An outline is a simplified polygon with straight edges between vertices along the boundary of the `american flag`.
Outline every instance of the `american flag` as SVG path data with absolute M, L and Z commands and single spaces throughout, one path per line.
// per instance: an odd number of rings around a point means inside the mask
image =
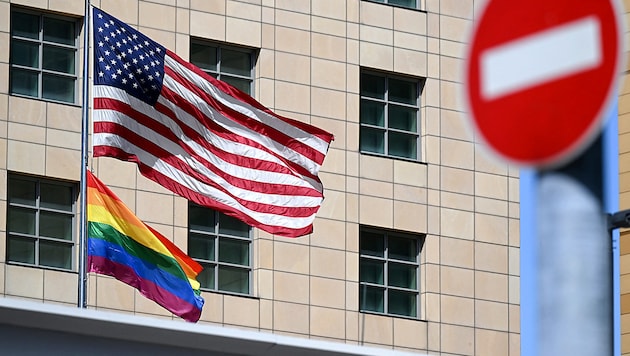
M 93 8 L 94 49 L 93 118 L 94 123 L 93 152 L 95 157 L 106 156 L 137 163 L 140 173 L 173 192 L 201 205 L 213 208 L 270 233 L 291 237 L 301 236 L 311 232 L 313 221 L 323 199 L 323 186 L 317 175 L 333 138 L 332 134 L 310 125 L 277 115 L 248 95 L 210 76 L 133 28 L 99 9 Z

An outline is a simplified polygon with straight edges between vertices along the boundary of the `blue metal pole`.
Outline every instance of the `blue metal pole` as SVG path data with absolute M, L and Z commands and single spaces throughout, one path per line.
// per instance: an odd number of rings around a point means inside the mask
M 537 178 L 535 170 L 531 169 L 521 169 L 519 174 L 520 190 L 519 194 L 520 200 L 520 320 L 521 344 L 521 353 L 523 356 L 536 355 L 537 345 L 537 305 L 536 301 L 537 295 L 537 258 L 536 219 L 535 211 L 536 203 L 536 193 Z
M 613 100 L 612 104 L 607 114 L 606 121 L 607 123 L 604 130 L 604 193 L 604 208 L 606 212 L 613 213 L 619 211 L 619 164 L 618 129 L 618 100 Z M 621 355 L 620 296 L 620 266 L 619 229 L 613 229 L 611 235 L 612 240 L 613 292 L 613 326 L 614 348 L 613 355 Z

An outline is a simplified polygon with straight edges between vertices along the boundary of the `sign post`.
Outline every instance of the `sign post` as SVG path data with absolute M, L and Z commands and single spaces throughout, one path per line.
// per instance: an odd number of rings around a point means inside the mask
M 622 68 L 622 32 L 620 4 L 615 0 L 535 0 L 524 2 L 505 0 L 488 0 L 473 30 L 464 69 L 464 100 L 479 138 L 497 155 L 512 164 L 536 169 L 535 206 L 533 236 L 521 236 L 521 241 L 532 238 L 537 247 L 537 262 L 535 268 L 521 268 L 521 272 L 536 271 L 536 317 L 538 324 L 534 351 L 522 345 L 523 354 L 548 355 L 610 355 L 613 351 L 612 241 L 609 235 L 603 206 L 603 143 L 600 132 L 605 114 L 616 93 L 617 80 Z M 521 227 L 530 222 L 521 220 Z

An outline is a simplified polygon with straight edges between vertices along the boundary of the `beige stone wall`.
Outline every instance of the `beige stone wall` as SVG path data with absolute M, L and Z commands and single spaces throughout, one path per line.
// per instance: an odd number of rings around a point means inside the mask
M 468 30 L 479 6 L 479 0 L 426 0 L 423 12 L 358 0 L 100 0 L 92 3 L 133 26 L 180 55 L 188 59 L 190 36 L 259 48 L 254 96 L 265 105 L 283 115 L 308 122 L 334 132 L 335 138 L 321 171 L 326 197 L 311 235 L 297 239 L 275 237 L 257 230 L 254 235 L 254 277 L 252 298 L 204 292 L 205 304 L 201 322 L 389 348 L 462 355 L 520 355 L 519 280 L 519 198 L 518 171 L 489 157 L 469 132 L 459 98 L 461 87 L 460 69 Z M 0 225 L 0 262 L 5 262 L 6 171 L 13 171 L 78 181 L 80 174 L 80 107 L 8 96 L 9 3 L 82 16 L 82 0 L 0 1 Z M 427 234 L 422 254 L 420 320 L 358 313 L 358 237 L 360 224 Z M 364 155 L 358 153 L 359 121 L 359 74 L 362 67 L 428 78 L 422 97 L 422 156 L 421 163 Z M 135 165 L 107 158 L 90 160 L 90 167 L 139 217 L 175 241 L 185 252 L 187 241 L 187 202 L 139 175 Z M 77 275 L 0 263 L 0 295 L 76 305 Z M 88 307 L 171 318 L 170 314 L 129 287 L 109 277 L 89 275 Z

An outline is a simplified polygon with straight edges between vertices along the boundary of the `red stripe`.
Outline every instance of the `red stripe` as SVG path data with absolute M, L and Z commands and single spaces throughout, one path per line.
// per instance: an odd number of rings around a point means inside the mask
M 233 87 L 227 83 L 218 80 L 204 72 L 196 66 L 181 59 L 178 55 L 167 49 L 166 55 L 177 61 L 181 65 L 192 71 L 226 94 L 231 96 L 273 116 L 285 122 L 290 125 L 295 126 L 306 132 L 318 137 L 329 144 L 334 138 L 332 134 L 324 130 L 306 123 L 301 122 L 293 119 L 284 117 L 273 112 L 257 101 L 249 95 Z
M 126 265 L 117 263 L 105 258 L 98 256 L 88 255 L 88 264 L 91 272 L 107 275 L 111 276 L 135 288 L 146 297 L 154 301 L 168 310 L 188 321 L 195 322 L 199 320 L 201 313 L 200 309 L 175 295 L 151 281 L 140 277 L 136 274 L 132 268 Z M 153 297 L 158 296 L 158 298 Z
M 173 111 L 161 104 L 156 103 L 155 107 L 159 111 L 170 118 L 186 135 L 189 138 L 207 150 L 212 154 L 220 157 L 227 162 L 243 167 L 252 167 L 261 170 L 273 171 L 288 174 L 295 174 L 286 167 L 280 164 L 234 154 L 225 151 L 213 145 L 196 131 L 180 120 Z M 180 142 L 179 137 L 175 136 L 170 129 L 152 118 L 134 110 L 130 105 L 111 98 L 95 98 L 94 103 L 95 109 L 110 109 L 124 113 L 136 121 L 158 133 L 174 142 Z M 227 131 L 222 127 L 211 122 L 211 120 L 202 120 L 198 123 L 204 126 L 218 136 L 226 140 L 243 144 L 266 150 L 257 143 L 240 136 Z M 193 114 L 202 115 L 199 111 Z
M 223 158 L 223 155 L 234 158 L 226 161 L 246 167 L 250 167 L 265 170 L 295 175 L 301 179 L 305 176 L 320 183 L 319 178 L 304 167 L 289 160 L 257 142 L 240 135 L 234 133 L 228 130 L 203 114 L 203 112 L 179 95 L 166 87 L 164 86 L 160 95 L 194 118 L 204 127 L 224 139 L 253 147 L 263 151 L 277 158 L 286 165 L 231 154 L 213 146 L 209 143 L 194 130 L 185 125 L 172 110 L 159 102 L 155 104 L 155 108 L 161 113 L 167 116 L 181 127 L 185 127 L 192 131 L 191 133 L 199 137 L 194 141 L 201 145 L 212 147 L 216 150 L 217 155 Z M 238 160 L 239 156 L 243 160 Z
M 180 76 L 179 74 L 169 67 L 165 67 L 165 74 L 170 76 L 180 84 L 201 98 L 225 117 L 257 133 L 268 137 L 286 147 L 304 156 L 320 165 L 322 164 L 325 157 L 325 153 L 321 153 L 310 146 L 272 127 L 251 118 L 217 101 L 204 91 L 197 85 Z
M 302 228 L 291 228 L 280 226 L 263 224 L 244 213 L 232 207 L 219 202 L 209 197 L 200 194 L 184 186 L 143 163 L 134 155 L 126 152 L 118 148 L 109 146 L 93 146 L 94 157 L 105 156 L 136 163 L 142 175 L 154 181 L 175 193 L 197 204 L 211 208 L 220 211 L 225 214 L 236 218 L 251 226 L 259 228 L 269 233 L 287 237 L 299 237 L 311 233 L 313 229 L 312 224 Z M 286 209 L 288 208 L 279 207 L 273 211 L 269 211 L 269 213 L 278 214 L 284 214 L 279 209 Z M 316 213 L 319 207 L 315 207 L 312 213 Z
M 192 178 L 198 181 L 213 187 L 223 192 L 243 206 L 250 210 L 275 214 L 274 212 L 279 206 L 244 199 L 236 196 L 229 190 L 221 186 L 217 183 L 196 171 L 189 165 L 174 156 L 154 143 L 123 126 L 117 124 L 106 122 L 94 122 L 94 133 L 111 133 L 124 138 L 128 141 L 157 157 Z M 282 207 L 283 215 L 294 217 L 302 217 L 311 216 L 314 212 L 315 207 Z M 265 184 L 257 188 L 264 193 L 260 187 L 269 187 L 268 193 L 279 186 L 276 184 Z M 288 191 L 294 186 L 280 186 Z M 259 184 L 253 181 L 245 181 L 245 183 L 254 184 Z M 137 157 L 132 161 L 139 161 Z M 295 196 L 292 194 L 285 194 L 288 196 Z M 94 156 L 97 157 L 96 150 Z M 133 151 L 129 153 L 133 155 Z M 159 184 L 164 184 L 158 181 Z
M 150 128 L 179 146 L 186 152 L 215 174 L 221 177 L 233 186 L 255 192 L 268 193 L 282 195 L 309 196 L 322 196 L 321 192 L 312 188 L 281 184 L 265 183 L 232 176 L 221 170 L 216 166 L 199 155 L 195 151 L 185 144 L 167 127 L 147 116 L 135 110 L 127 104 L 116 100 L 99 98 L 95 100 L 94 107 L 111 109 L 122 113 L 138 122 L 142 125 Z M 240 156 L 245 162 L 244 167 L 261 170 L 291 174 L 289 170 L 280 165 L 268 162 Z M 158 146 L 152 142 L 142 138 L 146 144 L 135 144 L 162 159 L 169 158 L 173 165 L 182 164 L 181 160 L 174 159 L 173 154 Z M 217 149 L 206 141 L 202 144 L 210 149 L 210 153 L 226 159 L 228 161 L 235 156 L 224 151 Z M 109 132 L 116 133 L 120 129 L 108 125 L 104 122 L 96 122 L 94 132 Z M 183 129 L 187 128 L 187 136 L 198 133 L 179 122 L 175 122 Z M 198 179 L 210 184 L 213 180 L 206 180 L 206 176 L 200 175 Z M 128 137 L 129 142 L 136 142 L 134 137 Z M 97 123 L 101 131 L 96 131 Z M 202 141 L 198 135 L 196 141 Z M 279 171 L 273 168 L 282 168 Z M 217 189 L 222 189 L 217 185 Z

